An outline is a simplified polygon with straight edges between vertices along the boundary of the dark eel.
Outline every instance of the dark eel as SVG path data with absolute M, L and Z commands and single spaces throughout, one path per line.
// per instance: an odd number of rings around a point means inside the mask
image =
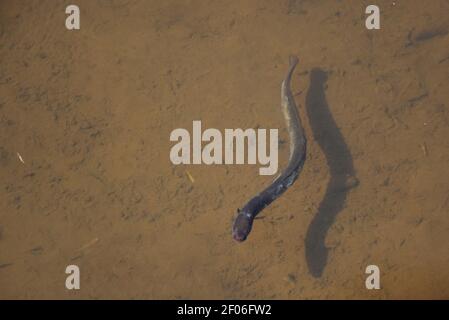
M 279 177 L 274 180 L 269 186 L 260 193 L 251 199 L 242 209 L 238 209 L 238 212 L 233 224 L 233 238 L 240 242 L 246 240 L 252 228 L 253 222 L 258 213 L 274 201 L 290 187 L 297 178 L 304 164 L 306 157 L 306 139 L 296 105 L 291 90 L 290 85 L 292 74 L 298 62 L 298 58 L 294 56 L 290 56 L 290 65 L 286 76 L 282 83 L 281 90 L 281 106 L 287 126 L 290 142 L 290 155 L 288 164 L 286 168 Z

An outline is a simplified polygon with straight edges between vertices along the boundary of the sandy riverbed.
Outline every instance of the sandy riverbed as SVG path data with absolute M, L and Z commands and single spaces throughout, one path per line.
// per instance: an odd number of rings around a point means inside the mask
M 65 30 L 65 8 L 71 1 L 3 1 L 0 5 L 0 298 L 273 298 L 277 299 L 330 298 L 449 298 L 449 105 L 449 35 L 448 1 L 376 1 L 381 9 L 381 30 L 369 31 L 364 25 L 366 1 L 196 1 L 78 0 L 81 11 L 81 31 Z M 281 137 L 287 138 L 280 108 L 280 83 L 286 70 L 290 53 L 301 57 L 293 79 L 293 88 L 309 141 L 306 165 L 298 181 L 257 220 L 249 239 L 241 245 L 232 240 L 230 229 L 235 210 L 273 179 L 258 175 L 258 166 L 174 166 L 169 159 L 169 133 L 176 128 L 191 128 L 193 120 L 201 120 L 206 128 L 279 128 Z M 81 268 L 81 291 L 65 290 L 65 267 L 73 263 Z M 376 263 L 381 270 L 381 290 L 365 290 L 365 266 Z M 288 144 L 280 145 L 281 166 L 288 158 Z M 349 175 L 360 182 L 352 189 L 347 188 Z

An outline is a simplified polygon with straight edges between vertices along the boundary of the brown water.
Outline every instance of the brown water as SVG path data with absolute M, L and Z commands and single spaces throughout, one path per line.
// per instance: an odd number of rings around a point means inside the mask
M 366 1 L 196 1 L 78 0 L 81 11 L 81 31 L 65 30 L 65 8 L 71 1 L 3 1 L 0 7 L 0 298 L 273 298 L 277 299 L 330 298 L 449 298 L 449 105 L 449 26 L 449 1 L 376 1 L 381 9 L 381 29 L 369 31 L 364 26 Z M 272 181 L 272 177 L 258 175 L 258 165 L 175 166 L 169 161 L 170 132 L 178 127 L 191 130 L 192 120 L 201 120 L 206 128 L 279 128 L 282 139 L 287 138 L 280 108 L 280 83 L 285 74 L 290 53 L 298 55 L 301 61 L 293 77 L 293 89 L 309 142 L 306 165 L 298 180 L 283 196 L 263 211 L 247 241 L 238 245 L 231 237 L 231 224 L 237 208 Z M 71 292 L 65 288 L 65 268 L 72 263 L 81 269 L 81 290 Z M 381 290 L 365 289 L 365 267 L 370 264 L 378 265 L 381 271 Z M 284 166 L 288 157 L 288 142 L 280 146 L 280 163 Z

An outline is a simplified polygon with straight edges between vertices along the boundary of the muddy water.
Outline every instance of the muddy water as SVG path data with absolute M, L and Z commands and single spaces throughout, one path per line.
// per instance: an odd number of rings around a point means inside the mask
M 65 1 L 4 1 L 0 1 L 0 298 L 291 298 L 375 298 L 449 298 L 449 181 L 448 177 L 449 143 L 448 79 L 449 75 L 449 3 L 443 0 L 421 1 L 376 1 L 381 9 L 381 30 L 369 31 L 365 27 L 364 1 L 194 1 L 80 0 L 81 31 L 65 30 Z M 280 128 L 281 141 L 287 137 L 280 108 L 280 84 L 286 70 L 290 53 L 298 55 L 301 60 L 293 78 L 293 89 L 309 142 L 306 165 L 298 180 L 287 192 L 260 215 L 248 240 L 240 245 L 232 240 L 230 229 L 236 209 L 273 179 L 258 174 L 258 165 L 175 166 L 169 161 L 170 133 L 175 128 L 191 128 L 193 119 L 210 128 Z M 65 290 L 65 268 L 72 263 L 81 269 L 81 291 Z M 365 267 L 373 263 L 381 269 L 381 291 L 365 289 Z M 280 164 L 284 166 L 288 157 L 288 143 L 280 143 Z

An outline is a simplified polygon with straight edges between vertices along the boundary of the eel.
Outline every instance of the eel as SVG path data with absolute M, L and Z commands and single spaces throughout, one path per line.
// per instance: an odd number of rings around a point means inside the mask
M 237 214 L 233 223 L 232 232 L 233 238 L 239 242 L 246 240 L 252 228 L 254 220 L 260 212 L 274 201 L 281 195 L 294 183 L 302 169 L 306 158 L 306 146 L 307 142 L 296 105 L 291 90 L 291 78 L 294 70 L 298 62 L 297 56 L 290 56 L 289 63 L 289 68 L 281 86 L 281 107 L 285 120 L 289 135 L 290 145 L 290 154 L 287 166 L 280 175 L 267 187 L 261 192 L 249 200 L 243 208 L 237 210 Z

